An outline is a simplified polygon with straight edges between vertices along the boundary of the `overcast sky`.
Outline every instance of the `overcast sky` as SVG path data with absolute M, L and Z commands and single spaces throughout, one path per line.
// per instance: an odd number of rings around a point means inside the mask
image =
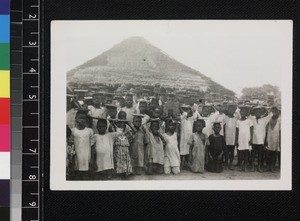
M 270 84 L 280 86 L 280 82 L 284 80 L 283 76 L 286 70 L 287 66 L 291 65 L 291 49 L 292 23 L 289 21 L 205 21 L 100 21 L 54 22 L 53 25 L 59 26 L 59 32 L 62 38 L 67 39 L 67 45 L 61 45 L 67 49 L 67 66 L 68 70 L 74 68 L 91 59 L 131 36 L 142 36 L 155 46 L 159 48 L 172 57 L 180 62 L 197 70 L 208 77 L 240 95 L 242 88 L 247 87 L 260 86 L 264 84 Z

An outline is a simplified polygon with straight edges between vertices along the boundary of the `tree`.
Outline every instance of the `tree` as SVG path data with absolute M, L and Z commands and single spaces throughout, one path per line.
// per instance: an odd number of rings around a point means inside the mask
M 242 99 L 251 99 L 256 98 L 262 100 L 267 100 L 269 95 L 271 94 L 273 95 L 275 99 L 280 100 L 281 96 L 281 93 L 279 87 L 277 86 L 272 85 L 268 84 L 265 84 L 259 87 L 251 87 L 243 88 L 242 91 Z

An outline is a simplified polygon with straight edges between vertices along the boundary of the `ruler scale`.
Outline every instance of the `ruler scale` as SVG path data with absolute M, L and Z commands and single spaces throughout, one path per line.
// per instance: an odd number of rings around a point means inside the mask
M 22 45 L 23 57 L 22 73 L 23 85 L 23 96 L 22 101 L 23 111 L 22 128 L 23 138 L 22 167 L 22 220 L 41 220 L 40 215 L 41 206 L 40 195 L 41 195 L 39 170 L 40 168 L 40 142 L 39 129 L 40 112 L 39 103 L 40 67 L 40 4 L 39 0 L 23 0 L 23 16 L 22 20 L 23 32 L 23 41 Z
M 11 212 L 11 220 L 21 220 L 22 214 L 21 216 L 22 188 L 22 130 L 22 1 L 17 1 L 11 0 L 11 23 L 10 27 L 11 31 L 10 39 L 11 38 L 11 103 L 11 120 L 12 124 L 11 133 L 11 148 L 12 146 L 11 155 Z

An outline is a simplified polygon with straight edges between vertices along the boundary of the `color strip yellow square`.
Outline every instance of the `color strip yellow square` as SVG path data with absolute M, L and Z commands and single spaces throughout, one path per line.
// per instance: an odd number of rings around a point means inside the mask
M 10 96 L 10 72 L 8 71 L 0 71 L 0 98 L 9 98 Z

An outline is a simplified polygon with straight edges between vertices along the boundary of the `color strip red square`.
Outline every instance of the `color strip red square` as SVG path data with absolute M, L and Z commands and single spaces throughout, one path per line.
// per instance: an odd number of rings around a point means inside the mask
M 10 124 L 10 98 L 0 98 L 0 125 L 4 124 L 5 125 Z
M 0 152 L 9 152 L 10 150 L 10 125 L 0 125 Z

